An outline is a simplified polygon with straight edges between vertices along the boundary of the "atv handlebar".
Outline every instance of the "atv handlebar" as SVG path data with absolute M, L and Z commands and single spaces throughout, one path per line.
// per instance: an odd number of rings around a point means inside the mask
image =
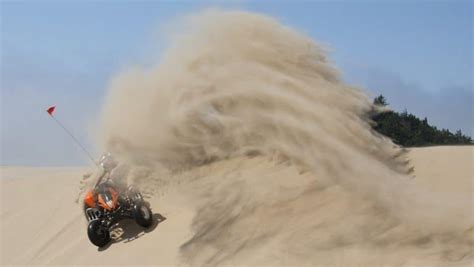
M 103 170 L 102 176 L 101 174 L 94 186 L 94 190 L 95 188 L 96 190 L 99 185 L 100 184 L 101 184 L 103 179 L 104 179 L 105 176 L 109 176 L 105 179 L 109 180 L 110 178 L 110 174 L 109 172 L 104 170 L 105 169 L 101 169 Z

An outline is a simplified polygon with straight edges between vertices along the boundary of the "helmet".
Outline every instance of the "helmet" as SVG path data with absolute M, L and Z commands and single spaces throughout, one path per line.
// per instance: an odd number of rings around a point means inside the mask
M 114 169 L 118 164 L 110 152 L 107 152 L 102 155 L 99 161 L 99 165 L 107 172 L 108 172 Z

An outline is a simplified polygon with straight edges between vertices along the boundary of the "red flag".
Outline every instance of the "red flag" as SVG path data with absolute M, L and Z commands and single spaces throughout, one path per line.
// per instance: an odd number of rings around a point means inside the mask
M 49 107 L 46 111 L 50 114 L 49 115 L 53 116 L 53 113 L 55 109 L 55 106 L 53 106 Z

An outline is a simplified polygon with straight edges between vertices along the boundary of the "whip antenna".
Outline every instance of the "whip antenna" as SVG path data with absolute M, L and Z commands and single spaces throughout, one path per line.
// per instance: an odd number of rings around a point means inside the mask
M 46 110 L 47 112 L 54 121 L 70 136 L 83 151 L 94 164 L 98 167 L 99 167 L 98 163 L 96 162 L 92 156 L 76 137 L 62 124 L 59 120 L 55 118 L 53 114 L 55 110 L 56 106 L 51 106 Z

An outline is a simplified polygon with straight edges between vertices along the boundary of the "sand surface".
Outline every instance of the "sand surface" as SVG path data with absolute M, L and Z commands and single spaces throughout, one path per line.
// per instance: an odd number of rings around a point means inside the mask
M 142 264 L 165 265 L 189 264 L 185 243 L 193 237 L 192 220 L 198 212 L 206 212 L 192 201 L 190 190 L 211 193 L 213 189 L 221 187 L 223 176 L 234 182 L 251 177 L 262 182 L 253 183 L 253 194 L 266 195 L 270 200 L 275 192 L 269 192 L 271 180 L 275 180 L 283 190 L 297 184 L 308 189 L 312 186 L 310 173 L 301 173 L 293 166 L 258 157 L 222 161 L 176 175 L 159 189 L 146 191 L 154 213 L 163 215 L 166 219 L 146 231 L 135 225 L 133 221 L 123 221 L 115 231 L 115 241 L 105 249 L 98 249 L 88 241 L 86 233 L 86 222 L 76 201 L 80 181 L 89 168 L 49 168 L 1 167 L 1 265 L 29 264 L 54 265 L 101 265 L 105 264 L 124 265 Z M 435 147 L 410 149 L 409 158 L 414 169 L 413 187 L 424 188 L 433 194 L 446 193 L 456 197 L 462 195 L 470 197 L 471 202 L 465 203 L 465 208 L 472 210 L 474 147 Z M 355 258 L 366 264 L 384 264 L 383 259 L 387 259 L 389 265 L 413 264 L 419 266 L 428 265 L 451 266 L 472 264 L 472 252 L 464 250 L 447 252 L 439 249 L 431 249 L 430 245 L 422 242 L 417 245 L 400 246 L 397 240 L 393 247 L 374 252 L 378 257 L 367 252 L 365 242 L 354 241 L 349 246 L 315 249 L 314 254 L 326 257 L 327 262 L 316 262 L 323 264 L 352 265 Z M 281 250 L 281 254 L 288 257 L 271 257 L 281 246 L 278 239 L 270 239 L 250 250 L 235 251 L 236 257 L 230 257 L 228 262 L 254 264 L 297 264 L 291 252 Z M 358 224 L 358 219 L 345 216 L 347 203 L 333 198 L 344 196 L 341 188 L 325 189 L 321 194 L 325 199 L 317 200 L 333 202 L 334 206 L 322 206 L 319 215 L 329 221 L 348 220 Z M 297 232 L 303 229 L 304 221 L 293 218 L 288 228 L 294 231 L 284 230 L 285 236 L 274 234 L 284 240 L 311 234 Z M 277 214 L 259 214 L 264 217 L 281 216 Z M 398 253 L 408 258 L 396 261 Z M 339 229 L 328 226 L 325 231 L 333 231 Z M 252 231 L 252 228 L 232 228 L 241 230 Z M 275 227 L 275 231 L 282 229 L 269 224 L 265 227 Z M 295 205 L 293 209 L 305 209 Z M 457 218 L 452 218 L 454 225 Z M 308 204 L 312 209 L 315 205 Z
M 189 226 L 194 212 L 174 199 L 174 194 L 149 199 L 153 208 L 153 213 L 159 213 L 166 218 L 163 222 L 153 226 L 148 234 L 132 221 L 125 221 L 121 223 L 124 229 L 122 235 L 109 247 L 100 250 L 89 242 L 86 230 L 87 224 L 79 205 L 76 201 L 79 186 L 83 173 L 88 172 L 89 168 L 44 168 L 2 167 L 2 174 L 1 187 L 2 191 L 1 222 L 1 256 L 2 264 L 12 265 L 21 264 L 61 265 L 68 264 L 95 264 L 99 265 L 110 264 L 132 265 L 137 264 L 177 264 L 178 247 L 189 238 L 190 232 Z M 122 232 L 118 228 L 117 235 Z

